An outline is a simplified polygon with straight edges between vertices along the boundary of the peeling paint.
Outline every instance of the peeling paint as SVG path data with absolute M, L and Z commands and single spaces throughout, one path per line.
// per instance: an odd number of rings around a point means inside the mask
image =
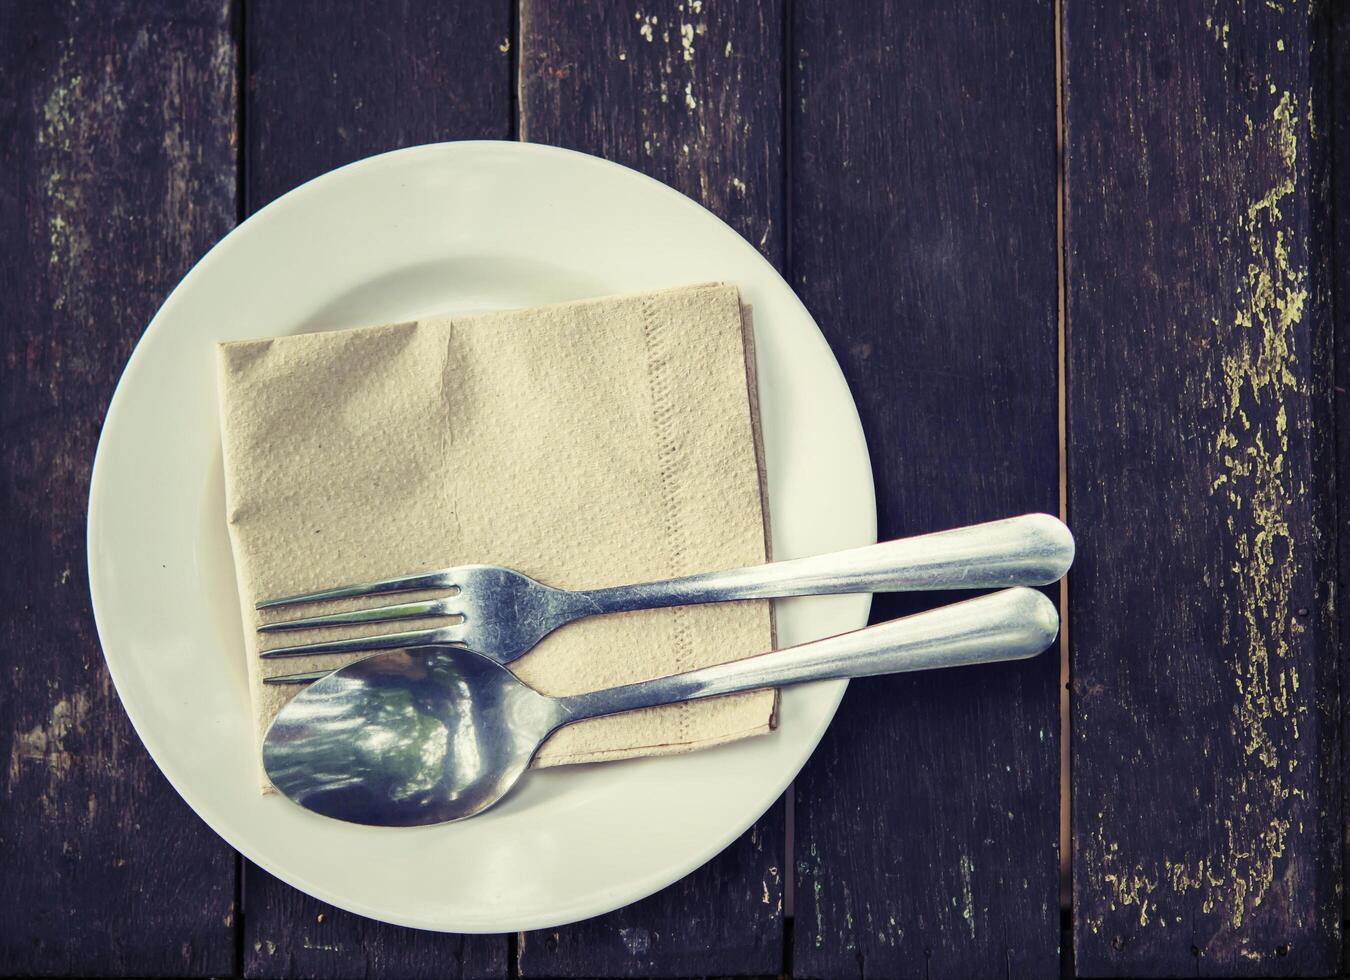
M 1286 517 L 1300 494 L 1290 482 L 1285 456 L 1290 446 L 1286 400 L 1307 393 L 1296 373 L 1293 333 L 1304 317 L 1308 297 L 1308 270 L 1290 263 L 1288 243 L 1299 232 L 1286 224 L 1280 205 L 1294 193 L 1297 170 L 1297 118 L 1290 93 L 1284 92 L 1273 111 L 1271 133 L 1282 165 L 1280 178 L 1239 217 L 1236 240 L 1244 243 L 1248 259 L 1238 292 L 1232 344 L 1221 362 L 1223 423 L 1215 442 L 1227 479 L 1214 487 L 1230 504 L 1229 528 L 1238 549 L 1237 586 L 1223 594 L 1244 627 L 1242 654 L 1235 665 L 1235 732 L 1254 767 L 1243 787 L 1266 797 L 1271 805 L 1236 813 L 1237 828 L 1228 820 L 1229 846 L 1213 876 L 1226 883 L 1223 899 L 1232 928 L 1240 928 L 1249 910 L 1260 905 L 1275 876 L 1274 862 L 1283 855 L 1288 821 L 1277 817 L 1288 794 L 1279 747 L 1287 740 L 1275 737 L 1281 730 L 1297 739 L 1297 714 L 1287 692 L 1295 684 L 1289 636 L 1300 627 L 1289 608 L 1300 555 Z M 1254 410 L 1262 405 L 1280 405 L 1272 422 L 1253 421 L 1269 416 Z
M 68 697 L 60 699 L 51 707 L 46 722 L 19 733 L 12 743 L 7 773 L 7 788 L 12 792 L 25 770 L 35 767 L 45 772 L 47 780 L 47 791 L 41 796 L 45 808 L 51 806 L 55 788 L 67 777 L 73 765 L 73 756 L 68 746 L 68 741 L 72 735 L 81 736 L 90 712 L 90 700 L 84 692 L 76 691 Z
M 1110 890 L 1109 908 L 1113 911 L 1126 907 L 1137 907 L 1139 911 L 1138 920 L 1141 927 L 1149 925 L 1150 895 L 1156 890 L 1158 882 L 1136 871 L 1126 874 L 1107 873 L 1103 879 Z
M 823 907 L 823 886 L 818 876 L 813 883 L 813 892 L 815 900 L 815 913 L 816 927 L 815 944 L 816 948 L 822 948 L 824 940 Z
M 1226 585 L 1218 589 L 1226 610 L 1223 640 L 1231 661 L 1234 698 L 1230 731 L 1245 760 L 1235 805 L 1222 822 L 1223 833 L 1201 857 L 1163 858 L 1162 865 L 1133 863 L 1097 826 L 1101 879 L 1109 887 L 1109 910 L 1136 909 L 1139 928 L 1183 925 L 1180 897 L 1194 893 L 1200 913 L 1219 915 L 1231 930 L 1238 931 L 1279 885 L 1290 822 L 1288 777 L 1297 761 L 1283 757 L 1299 734 L 1299 716 L 1309 710 L 1294 697 L 1300 688 L 1291 645 L 1305 628 L 1294 613 L 1297 569 L 1307 560 L 1307 541 L 1296 540 L 1288 520 L 1305 491 L 1289 472 L 1291 418 L 1287 407 L 1311 394 L 1298 373 L 1296 333 L 1305 318 L 1310 296 L 1308 268 L 1291 258 L 1290 250 L 1301 231 L 1283 212 L 1297 190 L 1299 158 L 1299 103 L 1287 92 L 1278 95 L 1266 121 L 1246 119 L 1243 156 L 1272 152 L 1280 166 L 1269 188 L 1238 209 L 1229 245 L 1237 252 L 1239 272 L 1229 314 L 1209 324 L 1226 339 L 1211 403 L 1220 420 L 1208 447 L 1215 464 L 1208 490 L 1227 514 L 1227 536 L 1235 548 Z M 1206 25 L 1227 48 L 1228 24 Z M 1103 927 L 1102 916 L 1088 914 L 1084 925 L 1095 934 Z
M 82 140 L 80 125 L 82 107 L 89 103 L 91 84 L 85 75 L 70 72 L 72 53 L 68 45 L 62 51 L 50 91 L 43 104 L 42 123 L 36 137 L 47 208 L 49 249 L 48 262 L 53 269 L 75 267 L 87 249 L 87 243 L 80 233 L 83 203 L 82 184 L 65 169 Z M 67 304 L 63 290 L 54 299 L 58 310 Z
M 644 956 L 649 952 L 651 945 L 651 935 L 647 929 L 639 927 L 628 927 L 619 929 L 620 939 L 631 956 Z
M 976 926 L 974 910 L 972 884 L 973 864 L 968 855 L 962 854 L 959 860 L 959 869 L 961 881 L 962 897 L 961 915 L 968 928 L 972 941 L 976 936 Z

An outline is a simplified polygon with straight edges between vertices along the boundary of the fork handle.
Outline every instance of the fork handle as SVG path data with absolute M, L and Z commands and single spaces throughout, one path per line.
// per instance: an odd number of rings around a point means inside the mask
M 829 678 L 849 678 L 1022 659 L 1039 654 L 1055 640 L 1059 623 L 1055 605 L 1041 593 L 1025 588 L 1013 588 L 830 638 L 740 660 L 624 686 L 560 698 L 567 722 L 654 706 Z
M 1045 585 L 1063 577 L 1074 557 L 1074 542 L 1068 527 L 1048 514 L 1027 515 L 886 542 L 845 551 L 725 571 L 706 573 L 656 582 L 599 589 L 577 594 L 596 606 L 587 613 L 607 613 L 712 602 L 847 593 L 979 589 Z

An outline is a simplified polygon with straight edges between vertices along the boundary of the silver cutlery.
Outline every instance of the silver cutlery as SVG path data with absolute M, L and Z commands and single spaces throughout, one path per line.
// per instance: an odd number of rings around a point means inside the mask
M 499 801 L 524 773 L 540 744 L 555 730 L 574 721 L 654 706 L 808 681 L 961 666 L 1035 656 L 1052 643 L 1059 629 L 1055 605 L 1038 591 L 1014 588 L 849 633 L 737 661 L 610 689 L 564 697 L 541 695 L 501 665 L 470 651 L 426 648 L 389 652 L 353 662 L 317 680 L 282 708 L 265 735 L 262 760 L 275 787 L 301 806 L 327 816 L 368 825 L 411 826 L 459 820 L 481 812 Z
M 437 589 L 455 589 L 450 596 L 266 623 L 258 629 L 265 632 L 390 622 L 431 617 L 460 617 L 453 625 L 369 636 L 294 644 L 262 651 L 263 658 L 360 652 L 417 647 L 462 646 L 504 665 L 522 656 L 553 630 L 571 621 L 594 615 L 689 604 L 841 593 L 981 589 L 1050 584 L 1064 575 L 1073 559 L 1074 543 L 1067 526 L 1049 514 L 1028 515 L 876 544 L 841 552 L 648 583 L 578 591 L 554 589 L 512 569 L 490 565 L 468 565 L 258 602 L 260 610 L 335 599 Z

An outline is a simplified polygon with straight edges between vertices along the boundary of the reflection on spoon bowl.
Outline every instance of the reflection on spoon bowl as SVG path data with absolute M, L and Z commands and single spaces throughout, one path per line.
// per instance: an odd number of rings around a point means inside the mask
M 311 685 L 285 706 L 268 730 L 263 749 L 264 766 L 274 785 L 289 798 L 316 812 L 354 822 L 390 826 L 422 825 L 460 819 L 478 813 L 502 797 L 525 770 L 540 742 L 567 717 L 561 703 L 534 691 L 496 663 L 464 650 L 411 650 L 390 652 L 357 661 Z

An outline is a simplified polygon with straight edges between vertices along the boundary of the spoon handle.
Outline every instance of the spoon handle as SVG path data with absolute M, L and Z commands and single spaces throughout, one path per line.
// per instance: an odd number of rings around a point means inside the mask
M 593 604 L 586 614 L 605 613 L 698 603 L 822 594 L 992 588 L 1050 584 L 1065 575 L 1074 555 L 1073 537 L 1061 520 L 1046 514 L 1028 514 L 1017 517 L 901 539 L 839 552 L 661 581 L 593 590 L 578 594 Z
M 571 721 L 654 706 L 829 678 L 845 678 L 968 665 L 1032 657 L 1046 649 L 1057 636 L 1059 621 L 1055 605 L 1039 592 L 1020 586 L 861 630 L 749 658 L 638 683 L 558 699 Z

